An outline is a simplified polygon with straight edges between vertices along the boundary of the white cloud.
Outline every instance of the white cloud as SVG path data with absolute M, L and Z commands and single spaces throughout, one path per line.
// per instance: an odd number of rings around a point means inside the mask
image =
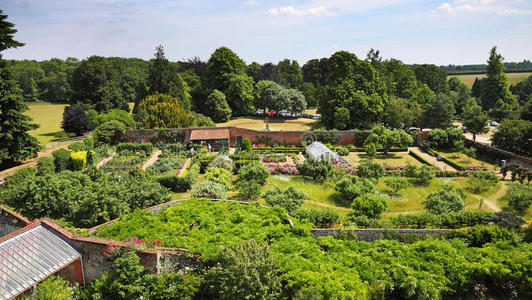
M 455 0 L 453 1 L 444 3 L 437 7 L 437 9 L 431 11 L 430 14 L 434 16 L 453 16 L 462 13 L 486 13 L 506 16 L 530 14 L 530 10 L 521 9 L 517 6 L 523 2 L 518 0 Z
M 332 16 L 336 14 L 327 9 L 327 7 L 322 5 L 322 6 L 313 7 L 297 9 L 292 6 L 284 6 L 277 8 L 272 8 L 267 10 L 268 13 L 272 15 L 277 15 L 300 16 L 298 17 L 307 16 Z
M 254 0 L 247 0 L 249 1 L 245 1 L 243 4 L 243 5 L 248 6 L 254 6 L 259 4 L 260 3 Z

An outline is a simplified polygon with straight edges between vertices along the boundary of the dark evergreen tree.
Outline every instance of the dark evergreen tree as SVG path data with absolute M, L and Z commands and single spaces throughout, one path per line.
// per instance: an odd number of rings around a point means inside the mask
M 481 104 L 484 110 L 496 109 L 499 110 L 503 103 L 509 106 L 514 106 L 516 103 L 516 98 L 509 90 L 506 76 L 503 72 L 504 66 L 502 62 L 504 58 L 496 52 L 497 48 L 495 46 L 491 49 L 487 69 L 487 77 L 485 81 L 482 85 L 481 95 L 480 96 Z M 502 103 L 497 100 L 501 99 Z M 501 105 L 497 105 L 498 101 Z
M 482 89 L 482 85 L 481 87 L 483 81 L 478 79 L 478 77 L 476 77 L 471 89 L 471 96 L 476 98 L 477 99 L 480 97 Z
M 0 163 L 18 161 L 35 156 L 39 148 L 39 142 L 27 132 L 37 128 L 39 126 L 31 123 L 31 118 L 23 113 L 29 109 L 23 100 L 20 89 L 17 86 L 5 64 L 0 53 Z M 14 24 L 6 21 L 8 15 L 4 15 L 2 10 L 0 10 L 0 51 L 25 45 L 13 39 L 13 35 L 18 31 L 13 28 Z

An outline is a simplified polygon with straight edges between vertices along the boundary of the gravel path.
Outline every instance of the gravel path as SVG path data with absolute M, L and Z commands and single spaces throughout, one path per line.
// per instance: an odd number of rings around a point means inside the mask
M 151 157 L 142 165 L 142 169 L 144 170 L 155 163 L 157 160 L 159 156 L 162 152 L 161 150 L 157 150 L 155 151 L 154 151 Z
M 191 161 L 191 158 L 187 158 L 187 159 L 182 166 L 178 173 L 178 177 L 184 176 L 183 175 L 189 165 Z
M 112 153 L 110 156 L 103 159 L 99 162 L 98 163 L 96 166 L 96 168 L 101 168 L 103 166 L 115 156 L 116 156 L 116 153 Z

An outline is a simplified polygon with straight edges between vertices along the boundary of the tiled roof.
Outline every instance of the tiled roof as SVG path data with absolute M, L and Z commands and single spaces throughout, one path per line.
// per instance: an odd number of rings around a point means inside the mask
M 41 225 L 35 227 L 8 238 L 0 243 L 0 299 L 8 299 L 24 291 L 40 281 L 71 263 L 81 257 L 80 253 L 56 235 Z
M 191 131 L 190 140 L 208 140 L 225 139 L 229 139 L 230 136 L 228 128 L 222 128 L 220 129 L 195 129 Z

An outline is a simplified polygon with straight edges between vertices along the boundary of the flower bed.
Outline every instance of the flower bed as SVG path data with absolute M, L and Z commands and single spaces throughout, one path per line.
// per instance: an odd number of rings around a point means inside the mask
M 271 154 L 265 154 L 262 159 L 264 163 L 283 163 L 287 160 L 285 155 L 283 154 L 269 153 Z
M 282 163 L 264 163 L 263 165 L 274 175 L 299 175 L 299 172 L 295 164 L 290 164 L 286 163 L 280 164 Z
M 140 165 L 144 160 L 144 158 L 140 156 L 115 156 L 115 157 L 105 164 L 101 169 L 106 172 L 117 171 L 126 171 L 132 168 L 137 165 Z

